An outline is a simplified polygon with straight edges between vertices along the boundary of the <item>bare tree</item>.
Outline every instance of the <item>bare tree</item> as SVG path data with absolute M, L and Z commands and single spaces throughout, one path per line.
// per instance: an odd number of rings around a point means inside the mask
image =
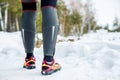
M 8 3 L 0 3 L 0 19 L 1 29 L 2 31 L 6 31 L 7 25 L 7 20 L 8 16 L 7 18 L 8 10 Z M 5 8 L 4 12 L 4 16 L 3 18 L 2 12 L 2 8 Z
M 94 21 L 95 12 L 93 11 L 95 11 L 91 0 L 87 0 L 87 2 L 84 6 L 84 10 L 83 19 L 83 24 L 81 28 L 81 34 L 83 34 L 83 31 L 86 26 L 88 28 L 88 32 L 90 32 L 93 26 L 94 27 L 93 23 L 94 24 L 96 24 L 95 19 Z M 94 28 L 93 27 L 93 29 L 94 29 Z

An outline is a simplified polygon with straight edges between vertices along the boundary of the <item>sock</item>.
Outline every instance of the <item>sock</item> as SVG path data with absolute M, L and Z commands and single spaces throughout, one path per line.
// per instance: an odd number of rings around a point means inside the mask
M 34 56 L 33 53 L 28 53 L 27 52 L 26 57 L 28 60 L 29 58 Z
M 49 63 L 50 61 L 52 64 L 53 58 L 53 56 L 46 56 L 45 55 L 44 60 Z

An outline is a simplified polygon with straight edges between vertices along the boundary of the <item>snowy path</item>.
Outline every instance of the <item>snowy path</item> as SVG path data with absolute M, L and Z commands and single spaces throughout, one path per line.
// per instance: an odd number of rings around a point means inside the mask
M 60 63 L 62 66 L 62 70 L 52 75 L 46 76 L 42 76 L 40 73 L 41 67 L 41 63 L 43 56 L 42 47 L 38 49 L 35 49 L 35 54 L 37 61 L 36 66 L 37 64 L 37 68 L 33 70 L 27 70 L 22 68 L 22 67 L 24 60 L 24 56 L 25 56 L 23 47 L 21 39 L 20 34 L 19 32 L 15 33 L 8 33 L 0 32 L 0 56 L 0 80 L 120 80 L 120 41 L 117 37 L 117 40 L 109 41 L 109 38 L 105 39 L 105 37 L 109 37 L 105 35 L 99 39 L 98 36 L 100 34 L 95 34 L 93 39 L 92 40 L 93 36 L 87 36 L 78 41 L 72 42 L 65 42 L 57 43 L 56 52 L 56 56 L 55 54 L 56 61 Z M 113 38 L 115 34 L 112 34 L 111 36 L 110 34 L 110 39 Z M 116 34 L 117 36 L 118 34 L 118 33 Z M 104 36 L 104 41 L 103 39 Z

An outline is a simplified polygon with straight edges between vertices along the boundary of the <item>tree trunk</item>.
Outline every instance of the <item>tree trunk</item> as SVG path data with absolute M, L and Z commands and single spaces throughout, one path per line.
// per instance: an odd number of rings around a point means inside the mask
M 11 30 L 11 25 L 12 27 L 11 22 L 11 13 L 8 13 L 8 22 L 7 31 L 10 32 Z
M 5 19 L 4 23 L 5 31 L 7 30 L 7 26 L 8 14 L 8 8 L 6 8 L 5 11 Z
M 4 29 L 4 24 L 1 11 L 1 6 L 0 9 L 0 25 L 2 32 Z
M 15 24 L 16 27 L 16 31 L 19 31 L 19 26 L 18 15 L 16 13 L 15 22 L 16 26 Z

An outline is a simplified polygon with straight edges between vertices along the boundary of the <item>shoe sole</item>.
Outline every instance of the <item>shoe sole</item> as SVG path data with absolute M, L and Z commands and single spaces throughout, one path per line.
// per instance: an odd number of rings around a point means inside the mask
M 37 67 L 35 66 L 23 66 L 23 68 L 30 69 L 35 69 Z
M 41 71 L 41 74 L 44 75 L 50 75 L 56 72 L 61 70 L 61 67 L 60 69 L 52 70 L 47 72 L 43 71 Z

